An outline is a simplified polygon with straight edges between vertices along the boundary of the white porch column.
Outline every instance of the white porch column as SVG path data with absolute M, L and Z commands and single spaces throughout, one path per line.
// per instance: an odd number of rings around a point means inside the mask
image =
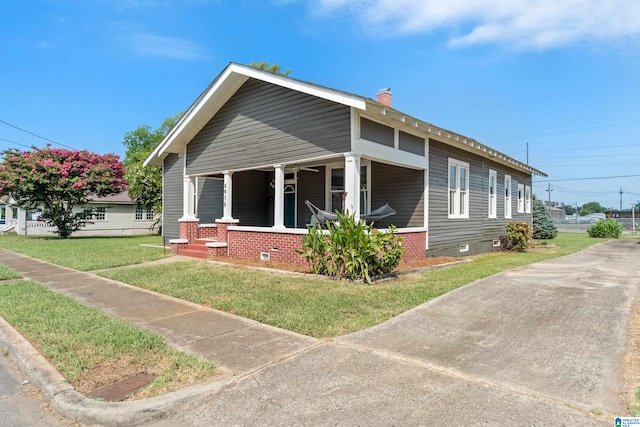
M 224 196 L 223 205 L 223 215 L 222 220 L 233 220 L 232 213 L 232 172 L 224 171 L 223 173 L 224 179 L 224 183 L 223 198 Z
M 344 153 L 345 159 L 344 181 L 346 195 L 345 202 L 345 210 L 346 210 L 353 214 L 356 220 L 360 220 L 360 174 L 361 170 L 360 165 L 361 155 L 353 152 Z
M 195 187 L 194 178 L 185 175 L 183 183 L 183 215 L 182 219 L 196 219 L 195 212 L 195 205 L 194 201 L 195 195 Z
M 279 165 L 274 165 L 275 176 L 275 180 L 274 213 L 274 223 L 273 228 L 279 229 L 281 228 L 285 228 L 284 223 L 284 165 L 277 164 Z

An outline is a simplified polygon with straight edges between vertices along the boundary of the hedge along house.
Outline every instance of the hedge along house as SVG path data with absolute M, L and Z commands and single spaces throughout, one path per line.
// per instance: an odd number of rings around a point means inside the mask
M 195 102 L 144 163 L 163 166 L 163 235 L 170 240 L 173 252 L 196 256 L 223 256 L 305 263 L 296 252 L 312 218 L 304 200 L 326 210 L 346 208 L 356 216 L 388 203 L 398 212 L 379 223 L 380 229 L 393 223 L 404 240 L 406 261 L 433 255 L 469 255 L 489 251 L 499 246 L 505 223 L 512 220 L 531 221 L 531 183 L 533 174 L 546 176 L 541 172 L 473 140 L 422 121 L 391 108 L 391 91 L 383 89 L 374 100 L 231 62 Z

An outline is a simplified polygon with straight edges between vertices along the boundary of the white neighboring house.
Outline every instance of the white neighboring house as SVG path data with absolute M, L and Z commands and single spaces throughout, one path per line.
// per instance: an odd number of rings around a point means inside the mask
M 156 215 L 151 211 L 142 209 L 131 199 L 126 191 L 115 195 L 98 198 L 86 204 L 94 209 L 94 217 L 92 223 L 73 233 L 73 236 L 112 236 L 143 235 L 157 233 L 157 228 L 152 231 L 151 227 L 156 221 Z M 12 219 L 5 220 L 8 228 L 9 220 L 14 226 L 4 232 L 15 232 L 21 235 L 52 235 L 57 230 L 39 219 L 40 212 L 26 212 L 22 209 L 9 209 L 10 203 L 0 202 L 0 208 L 4 205 L 4 212 L 10 212 L 14 215 L 4 214 Z M 76 208 L 79 213 L 83 210 L 84 205 Z M 0 224 L 0 231 L 4 230 L 5 224 Z

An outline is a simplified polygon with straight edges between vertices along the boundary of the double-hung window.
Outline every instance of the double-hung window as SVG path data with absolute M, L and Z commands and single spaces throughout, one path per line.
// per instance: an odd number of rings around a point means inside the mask
M 529 186 L 525 186 L 525 212 L 527 213 L 531 213 L 531 187 Z
M 449 175 L 448 184 L 449 192 L 448 203 L 449 205 L 448 218 L 469 218 L 469 164 L 450 158 L 448 163 L 449 171 Z
M 511 175 L 505 175 L 504 184 L 504 219 L 511 219 L 512 215 L 512 210 L 511 187 Z
M 137 208 L 136 206 L 135 216 L 135 220 L 142 220 L 143 218 L 143 208 L 138 206 Z
M 518 184 L 517 189 L 517 209 L 518 213 L 524 213 L 525 208 L 524 195 L 524 185 L 522 184 Z
M 497 218 L 497 172 L 494 170 L 489 170 L 489 177 L 488 200 L 488 218 Z

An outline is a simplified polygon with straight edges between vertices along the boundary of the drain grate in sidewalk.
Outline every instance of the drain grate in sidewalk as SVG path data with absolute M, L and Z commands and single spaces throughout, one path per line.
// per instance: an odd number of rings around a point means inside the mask
M 117 402 L 125 399 L 151 383 L 156 378 L 152 375 L 144 374 L 138 374 L 133 376 L 109 385 L 97 389 L 87 394 L 87 397 L 103 401 Z

